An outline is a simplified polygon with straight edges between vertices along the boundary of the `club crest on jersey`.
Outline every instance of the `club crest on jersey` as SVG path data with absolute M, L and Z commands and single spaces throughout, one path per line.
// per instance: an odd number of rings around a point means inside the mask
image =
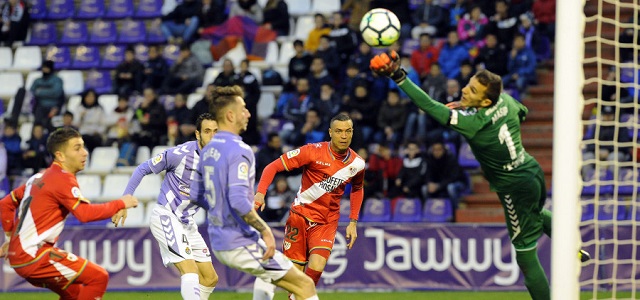
M 349 167 L 349 171 L 352 176 L 356 174 L 357 170 L 357 169 L 353 167 Z
M 82 195 L 80 189 L 77 187 L 73 187 L 71 190 L 72 195 L 76 198 L 82 198 Z
M 287 158 L 291 159 L 292 158 L 300 154 L 300 149 L 293 149 L 295 150 L 288 151 L 287 154 Z
M 247 180 L 249 176 L 249 167 L 247 163 L 245 162 L 241 162 L 238 166 L 238 179 L 245 180 Z
M 185 248 L 185 253 L 187 254 L 191 254 L 191 249 L 188 247 Z
M 157 154 L 152 160 L 152 164 L 155 165 L 156 165 L 161 162 L 163 158 L 163 154 L 161 153 Z
M 66 258 L 70 261 L 74 262 L 78 260 L 77 256 L 72 253 L 67 253 L 67 254 Z

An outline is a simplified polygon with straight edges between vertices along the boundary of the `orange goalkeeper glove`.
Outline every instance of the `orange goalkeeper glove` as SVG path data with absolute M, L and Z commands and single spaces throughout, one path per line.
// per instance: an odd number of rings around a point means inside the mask
M 400 66 L 399 62 L 400 58 L 396 51 L 392 50 L 392 51 L 388 53 L 384 53 L 377 55 L 371 59 L 370 64 L 370 69 L 377 74 L 381 76 L 386 76 L 398 83 L 402 82 L 406 77 L 406 73 Z

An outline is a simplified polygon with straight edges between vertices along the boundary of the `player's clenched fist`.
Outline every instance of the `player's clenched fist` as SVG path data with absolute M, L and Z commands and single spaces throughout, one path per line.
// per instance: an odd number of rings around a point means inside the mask
M 370 64 L 370 69 L 377 74 L 381 76 L 386 76 L 391 78 L 397 83 L 402 82 L 406 77 L 405 71 L 400 68 L 399 61 L 399 56 L 396 51 L 392 51 L 388 53 L 384 53 L 377 55 L 371 59 Z

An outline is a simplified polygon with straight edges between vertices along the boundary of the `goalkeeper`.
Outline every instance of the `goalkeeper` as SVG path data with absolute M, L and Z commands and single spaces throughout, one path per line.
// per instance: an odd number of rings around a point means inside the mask
M 524 282 L 533 300 L 550 300 L 549 282 L 537 256 L 537 241 L 543 232 L 551 238 L 551 212 L 543 207 L 546 197 L 546 188 L 544 174 L 538 162 L 526 152 L 522 144 L 520 125 L 527 113 L 527 108 L 506 93 L 502 93 L 502 81 L 500 76 L 485 70 L 476 73 L 462 90 L 462 100 L 444 105 L 433 99 L 411 81 L 406 79 L 406 72 L 399 67 L 398 54 L 394 51 L 380 54 L 371 59 L 370 66 L 373 72 L 392 78 L 415 104 L 439 122 L 461 133 L 467 140 L 493 191 L 497 192 L 504 210 L 507 228 L 512 242 L 516 250 L 516 260 L 524 276 Z M 579 256 L 582 261 L 589 260 L 589 254 L 581 249 Z

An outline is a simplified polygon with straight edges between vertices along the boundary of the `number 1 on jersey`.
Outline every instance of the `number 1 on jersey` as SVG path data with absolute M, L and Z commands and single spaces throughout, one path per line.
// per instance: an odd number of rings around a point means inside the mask
M 508 128 L 508 126 L 505 122 L 500 128 L 498 136 L 501 144 L 506 144 L 511 159 L 514 160 L 517 158 L 516 148 Z

